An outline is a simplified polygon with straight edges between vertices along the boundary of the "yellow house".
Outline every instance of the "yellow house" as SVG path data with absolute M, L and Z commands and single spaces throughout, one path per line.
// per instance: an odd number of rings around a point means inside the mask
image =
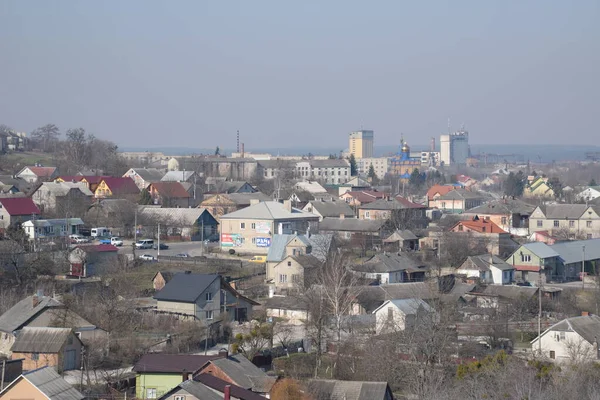
M 24 399 L 37 400 L 60 399 L 70 399 L 75 400 L 84 399 L 84 396 L 63 379 L 52 367 L 44 367 L 33 371 L 24 373 L 4 388 L 0 394 L 0 399 Z
M 554 191 L 548 183 L 547 178 L 539 177 L 531 180 L 529 184 L 524 189 L 523 196 L 527 198 L 554 198 L 555 196 Z
M 128 177 L 104 177 L 98 185 L 94 193 L 95 198 L 101 198 L 117 196 L 138 195 L 140 191 L 134 181 Z

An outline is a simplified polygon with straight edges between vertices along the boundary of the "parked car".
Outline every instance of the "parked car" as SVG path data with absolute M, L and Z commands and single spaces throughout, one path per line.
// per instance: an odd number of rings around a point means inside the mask
M 266 263 L 267 256 L 253 256 L 250 260 L 249 258 L 249 262 L 254 263 Z
M 88 243 L 89 241 L 89 239 L 81 235 L 77 234 L 73 234 L 69 235 L 70 242 L 73 244 L 77 244 Z
M 183 258 L 187 258 L 192 257 L 189 254 L 185 253 L 179 253 L 174 256 L 176 257 Z
M 156 261 L 156 258 L 153 256 L 149 254 L 144 254 L 139 257 L 139 258 L 145 261 Z
M 169 246 L 167 244 L 161 243 L 160 244 L 160 250 L 164 250 L 169 249 Z M 154 248 L 156 251 L 159 247 L 156 243 L 153 248 Z

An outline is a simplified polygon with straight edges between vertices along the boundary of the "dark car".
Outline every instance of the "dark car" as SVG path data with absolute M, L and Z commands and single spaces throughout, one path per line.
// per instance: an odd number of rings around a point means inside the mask
M 169 249 L 169 246 L 163 243 L 160 243 L 160 250 L 164 250 Z M 157 250 L 159 246 L 156 244 L 152 247 L 156 250 Z
M 175 257 L 182 258 L 189 258 L 190 256 L 189 254 L 185 253 L 178 253 L 180 254 L 176 254 Z
M 219 236 L 218 234 L 214 234 L 209 236 L 205 239 L 205 241 L 210 242 L 218 242 L 219 240 Z

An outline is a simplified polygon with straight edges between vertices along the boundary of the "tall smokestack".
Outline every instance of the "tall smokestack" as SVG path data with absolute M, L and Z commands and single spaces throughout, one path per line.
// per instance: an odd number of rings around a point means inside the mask
M 240 150 L 240 137 L 239 130 L 237 130 L 237 151 L 239 154 Z
M 244 147 L 244 143 L 241 143 L 241 157 L 244 158 L 244 152 L 245 154 Z
M 436 144 L 435 137 L 432 137 L 431 140 L 430 146 L 430 150 L 431 152 L 435 152 L 436 146 Z

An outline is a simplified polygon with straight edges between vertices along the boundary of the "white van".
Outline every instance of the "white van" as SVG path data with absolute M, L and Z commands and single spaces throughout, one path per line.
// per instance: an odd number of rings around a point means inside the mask
M 96 238 L 99 237 L 103 237 L 110 236 L 110 231 L 108 228 L 104 227 L 97 227 L 91 229 L 91 236 Z
M 135 245 L 136 249 L 152 249 L 154 245 L 154 240 L 152 239 L 142 239 L 144 240 L 139 240 Z

